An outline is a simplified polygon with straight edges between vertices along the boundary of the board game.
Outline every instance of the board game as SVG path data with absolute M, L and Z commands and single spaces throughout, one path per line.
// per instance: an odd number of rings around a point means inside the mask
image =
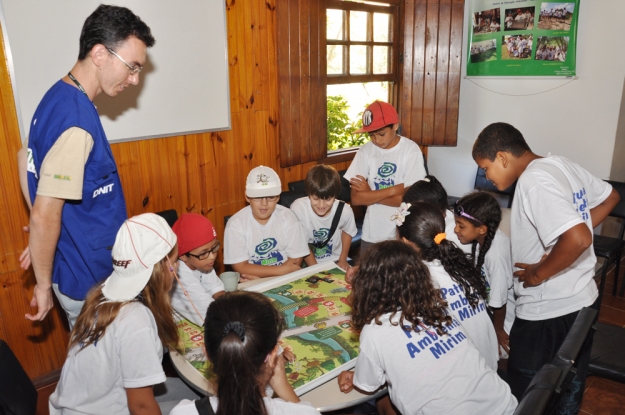
M 347 298 L 351 291 L 351 286 L 345 282 L 345 272 L 332 262 L 315 265 L 284 276 L 261 282 L 247 289 L 262 293 L 268 297 L 285 318 L 286 328 L 279 342 L 284 349 L 292 352 L 296 357 L 294 362 L 288 362 L 286 368 L 287 378 L 299 396 L 334 378 L 342 371 L 353 367 L 359 351 L 359 334 L 353 329 L 350 318 L 351 308 L 348 303 Z M 185 319 L 179 319 L 178 325 L 182 346 L 180 353 L 197 370 L 211 381 L 215 378 L 203 351 L 204 337 L 202 328 L 193 324 Z

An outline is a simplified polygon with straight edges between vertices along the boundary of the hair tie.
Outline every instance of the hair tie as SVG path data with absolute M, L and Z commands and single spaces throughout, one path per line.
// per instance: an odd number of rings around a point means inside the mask
M 434 238 L 434 242 L 438 245 L 440 245 L 441 242 L 446 239 L 446 233 L 438 233 Z
M 391 216 L 390 220 L 395 222 L 397 226 L 401 226 L 405 221 L 405 217 L 410 214 L 409 209 L 411 206 L 411 204 L 402 202 L 401 204 L 396 211 L 396 213 Z
M 232 331 L 234 331 L 239 337 L 242 343 L 245 339 L 245 327 L 242 323 L 238 321 L 233 321 L 235 322 L 229 322 L 224 326 L 223 333 L 223 338 L 227 335 Z

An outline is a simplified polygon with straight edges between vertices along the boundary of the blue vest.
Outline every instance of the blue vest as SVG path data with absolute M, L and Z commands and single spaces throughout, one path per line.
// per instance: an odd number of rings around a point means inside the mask
M 83 300 L 90 288 L 113 272 L 111 251 L 118 230 L 127 217 L 124 196 L 115 161 L 95 107 L 88 97 L 76 88 L 59 80 L 45 95 L 38 107 L 31 122 L 29 140 L 29 161 L 28 184 L 31 201 L 35 203 L 41 165 L 48 152 L 63 132 L 72 127 L 78 127 L 86 131 L 92 136 L 94 143 L 85 166 L 82 196 L 82 200 L 66 200 L 62 212 L 60 236 L 55 255 L 52 281 L 59 285 L 59 290 L 64 294 L 74 299 Z

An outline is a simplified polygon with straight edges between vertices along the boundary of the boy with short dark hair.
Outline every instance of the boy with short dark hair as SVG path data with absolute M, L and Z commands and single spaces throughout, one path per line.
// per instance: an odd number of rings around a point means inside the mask
M 202 326 L 208 307 L 212 301 L 225 293 L 223 284 L 214 271 L 214 265 L 221 245 L 214 227 L 208 218 L 196 213 L 185 213 L 174 224 L 172 228 L 177 237 L 179 261 L 178 276 L 181 282 L 175 281 L 171 293 L 171 303 L 175 312 L 197 325 Z
M 249 204 L 230 218 L 225 228 L 224 263 L 231 264 L 233 269 L 241 274 L 242 279 L 254 279 L 266 277 L 284 275 L 300 269 L 303 258 L 310 254 L 303 228 L 293 213 L 287 208 L 277 204 L 282 191 L 280 178 L 272 168 L 260 166 L 251 170 L 246 181 L 246 199 Z
M 402 197 L 407 188 L 417 181 L 423 179 L 426 175 L 422 153 L 418 145 L 409 139 L 398 134 L 399 117 L 393 105 L 380 101 L 375 101 L 366 108 L 362 117 L 363 127 L 353 133 L 367 133 L 371 139 L 359 149 L 344 177 L 350 181 L 352 204 L 368 206 L 364 220 L 362 233 L 361 252 L 373 243 L 396 238 L 396 224 L 390 219 L 402 201 Z
M 602 222 L 620 200 L 618 193 L 607 183 L 597 178 L 575 163 L 558 156 L 541 157 L 533 153 L 518 130 L 507 123 L 495 123 L 486 127 L 479 135 L 474 145 L 472 154 L 474 159 L 498 189 L 504 190 L 518 180 L 512 207 L 511 226 L 512 259 L 519 270 L 515 272 L 516 318 L 510 333 L 510 356 L 507 370 L 532 377 L 545 363 L 551 362 L 569 331 L 580 309 L 587 306 L 599 307 L 597 287 L 593 277 L 596 259 L 592 246 L 592 229 Z M 577 413 L 583 394 L 592 340 L 585 343 L 576 362 L 578 371 L 568 392 L 561 399 L 558 413 Z
M 333 167 L 321 164 L 313 167 L 308 171 L 305 181 L 306 196 L 298 199 L 292 203 L 291 209 L 306 231 L 306 236 L 311 247 L 311 254 L 304 259 L 309 266 L 318 262 L 335 261 L 339 267 L 346 270 L 349 266 L 347 260 L 352 238 L 356 235 L 357 231 L 353 212 L 350 206 L 336 199 L 341 192 L 341 180 L 339 174 Z M 336 215 L 338 215 L 338 222 L 332 233 L 332 224 Z M 343 211 L 338 212 L 339 208 Z

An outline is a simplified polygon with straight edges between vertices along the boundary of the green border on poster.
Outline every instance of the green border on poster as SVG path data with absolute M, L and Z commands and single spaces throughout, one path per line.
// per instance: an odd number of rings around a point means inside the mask
M 576 53 L 577 25 L 579 13 L 580 0 L 559 1 L 472 0 L 470 4 L 466 76 L 562 76 L 569 77 L 576 76 Z M 512 49 L 520 52 L 519 57 L 509 56 L 507 41 L 511 40 Z M 566 15 L 557 17 L 557 10 L 567 10 Z M 523 20 L 522 16 L 529 10 L 532 18 Z M 491 27 L 491 23 L 498 20 L 500 27 Z M 512 22 L 505 20 L 509 16 L 513 18 Z M 537 54 L 537 47 L 541 47 L 541 53 Z M 540 59 L 541 54 L 548 59 Z

